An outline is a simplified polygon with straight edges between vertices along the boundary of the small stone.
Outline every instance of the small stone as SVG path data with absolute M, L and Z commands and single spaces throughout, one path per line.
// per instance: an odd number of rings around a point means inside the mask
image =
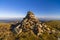
M 51 31 L 54 33 L 57 31 L 53 30 Z
M 50 31 L 50 28 L 45 28 L 49 31 Z

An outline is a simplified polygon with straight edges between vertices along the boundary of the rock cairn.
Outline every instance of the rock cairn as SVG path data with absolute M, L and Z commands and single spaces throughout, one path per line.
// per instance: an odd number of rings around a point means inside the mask
M 18 23 L 18 27 L 17 25 L 15 29 L 14 27 L 15 32 L 19 34 L 22 32 L 26 32 L 30 30 L 32 30 L 34 34 L 38 35 L 38 36 L 42 34 L 43 32 L 48 31 L 46 32 L 51 33 L 51 29 L 47 27 L 47 25 L 46 24 L 39 21 L 40 20 L 36 18 L 38 17 L 34 17 L 36 16 L 30 11 L 28 11 L 26 17 L 24 18 L 23 19 L 19 25 Z M 55 33 L 55 30 L 54 31 Z

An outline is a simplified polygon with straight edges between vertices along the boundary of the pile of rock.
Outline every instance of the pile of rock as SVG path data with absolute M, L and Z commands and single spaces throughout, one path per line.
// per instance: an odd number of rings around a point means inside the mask
M 40 35 L 45 31 L 49 32 L 50 34 L 51 30 L 50 32 L 51 29 L 47 27 L 48 26 L 44 23 L 42 23 L 38 20 L 40 19 L 37 19 L 33 13 L 29 11 L 28 13 L 27 11 L 27 15 L 21 22 L 15 29 L 15 30 L 18 34 L 22 32 L 26 32 L 30 30 L 32 30 L 34 33 L 35 34 L 39 36 Z M 55 32 L 55 31 L 54 30 L 54 32 Z

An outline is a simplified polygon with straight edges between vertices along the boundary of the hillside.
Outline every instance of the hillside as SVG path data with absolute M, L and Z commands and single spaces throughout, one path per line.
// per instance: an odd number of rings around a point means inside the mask
M 60 21 L 49 21 L 42 23 L 44 22 L 42 22 L 37 18 L 35 16 L 32 12 L 28 11 L 26 16 L 25 19 L 24 17 L 22 21 L 17 23 L 16 21 L 14 24 L 8 23 L 0 23 L 0 40 L 58 40 L 58 37 L 60 37 L 60 23 L 59 25 Z

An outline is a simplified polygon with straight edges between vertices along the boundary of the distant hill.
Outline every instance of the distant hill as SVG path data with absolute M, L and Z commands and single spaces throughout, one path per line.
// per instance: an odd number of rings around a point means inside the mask
M 43 22 L 53 20 L 60 20 L 59 18 L 39 18 L 41 22 L 42 21 Z
M 11 22 L 20 21 L 24 18 L 3 18 L 5 19 L 0 19 L 0 22 L 4 22 L 8 23 Z

